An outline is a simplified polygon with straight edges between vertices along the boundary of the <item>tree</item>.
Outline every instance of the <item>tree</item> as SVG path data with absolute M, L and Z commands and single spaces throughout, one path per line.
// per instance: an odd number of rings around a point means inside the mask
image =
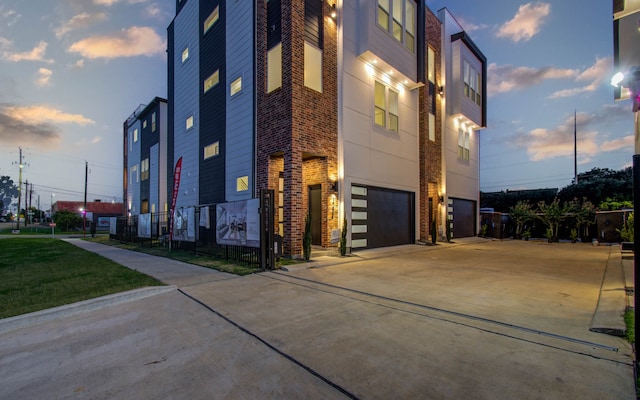
M 82 218 L 76 214 L 66 210 L 62 210 L 55 213 L 54 218 L 57 226 L 67 231 L 72 230 L 78 228 L 82 226 Z
M 567 209 L 566 205 L 562 207 L 560 201 L 557 197 L 554 201 L 547 205 L 543 200 L 538 203 L 538 207 L 541 214 L 539 217 L 548 228 L 551 229 L 553 238 L 558 238 L 558 231 L 560 222 L 566 218 Z
M 0 215 L 3 211 L 5 206 L 11 204 L 12 200 L 18 198 L 19 192 L 17 187 L 9 176 L 0 176 Z
M 515 206 L 510 209 L 509 214 L 511 218 L 516 225 L 515 238 L 519 239 L 522 232 L 523 225 L 531 221 L 535 218 L 535 213 L 532 206 L 526 199 L 525 201 L 518 201 Z
M 631 201 L 633 192 L 633 178 L 632 167 L 617 171 L 606 168 L 594 168 L 590 171 L 578 175 L 578 184 L 572 184 L 563 188 L 558 194 L 559 200 L 568 202 L 575 198 L 579 199 L 586 198 L 593 204 L 600 204 L 606 200 L 610 199 L 618 202 Z

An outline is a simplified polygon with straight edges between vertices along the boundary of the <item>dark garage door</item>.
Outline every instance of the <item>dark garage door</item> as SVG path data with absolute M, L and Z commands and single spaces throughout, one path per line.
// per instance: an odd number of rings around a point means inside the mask
M 476 202 L 474 201 L 454 198 L 453 201 L 453 238 L 470 237 L 476 235 L 475 229 L 476 225 Z
M 373 248 L 414 243 L 415 220 L 414 215 L 414 193 L 377 188 L 368 187 L 368 218 L 367 248 Z

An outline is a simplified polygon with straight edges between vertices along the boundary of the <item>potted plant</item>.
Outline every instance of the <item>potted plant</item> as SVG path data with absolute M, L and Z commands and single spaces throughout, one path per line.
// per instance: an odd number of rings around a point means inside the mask
M 345 256 L 347 251 L 346 244 L 347 246 L 347 219 L 345 216 L 344 220 L 343 227 L 341 234 L 340 243 L 340 254 L 341 256 Z
M 558 241 L 558 230 L 561 221 L 567 218 L 567 206 L 561 206 L 558 198 L 556 198 L 548 205 L 543 201 L 538 202 L 538 207 L 541 214 L 539 217 L 551 231 L 551 240 Z
M 516 229 L 514 235 L 514 239 L 520 239 L 521 234 L 525 224 L 531 221 L 535 218 L 535 214 L 531 205 L 528 201 L 518 201 L 515 206 L 510 208 L 509 214 L 510 218 L 516 225 Z
M 552 228 L 547 228 L 545 235 L 548 241 L 548 243 L 552 243 L 554 238 L 554 232 Z
M 487 224 L 482 224 L 481 227 L 479 235 L 481 237 L 486 237 L 487 228 Z
M 572 243 L 576 243 L 577 239 L 578 233 L 576 228 L 572 228 L 570 232 L 570 236 L 571 240 Z
M 530 229 L 526 229 L 526 230 L 522 232 L 522 237 L 523 237 L 525 241 L 529 241 L 530 235 L 531 237 L 531 233 Z
M 311 212 L 309 211 L 305 219 L 305 226 L 303 240 L 303 256 L 305 261 L 309 261 L 310 259 L 312 243 L 312 233 L 311 216 Z

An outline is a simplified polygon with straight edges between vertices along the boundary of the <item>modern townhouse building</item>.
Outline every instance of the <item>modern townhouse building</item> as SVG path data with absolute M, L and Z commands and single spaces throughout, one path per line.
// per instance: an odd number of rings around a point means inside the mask
M 442 9 L 437 13 L 443 26 L 443 42 L 442 65 L 445 71 L 443 83 L 446 100 L 443 134 L 445 138 L 443 145 L 444 177 L 443 188 L 446 188 L 447 223 L 453 237 L 465 237 L 477 235 L 479 231 L 479 199 L 480 185 L 479 181 L 480 129 L 485 128 L 487 115 L 486 91 L 487 59 L 447 9 Z
M 170 199 L 175 161 L 182 160 L 180 189 L 176 201 L 177 207 L 203 205 L 255 198 L 260 189 L 272 189 L 276 195 L 274 231 L 283 237 L 284 255 L 301 256 L 305 217 L 311 215 L 313 244 L 326 247 L 335 246 L 346 219 L 349 248 L 372 248 L 430 240 L 434 221 L 438 237 L 444 235 L 446 225 L 452 226 L 454 237 L 477 234 L 478 174 L 478 129 L 485 126 L 484 86 L 487 60 L 445 9 L 434 15 L 421 0 L 266 0 L 234 2 L 221 0 L 176 0 L 176 15 L 168 29 L 168 84 L 167 195 Z M 480 74 L 466 84 L 464 72 L 467 64 Z M 458 157 L 459 130 L 462 126 L 462 156 Z M 451 69 L 446 63 L 460 63 Z
M 167 100 L 157 97 L 147 105 L 140 105 L 123 124 L 123 181 L 124 215 L 135 215 L 168 211 L 167 182 L 166 176 L 168 167 L 167 152 Z

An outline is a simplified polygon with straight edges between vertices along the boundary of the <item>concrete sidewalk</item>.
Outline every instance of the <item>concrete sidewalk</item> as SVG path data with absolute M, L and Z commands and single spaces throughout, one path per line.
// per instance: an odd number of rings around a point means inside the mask
M 574 245 L 475 240 L 439 246 L 406 246 L 390 249 L 359 252 L 353 256 L 315 263 L 315 267 L 289 272 L 271 272 L 238 277 L 204 268 L 88 242 L 71 242 L 178 287 L 169 292 L 54 320 L 0 334 L 0 398 L 36 399 L 55 398 L 250 398 L 372 398 L 485 399 L 489 398 L 550 399 L 635 399 L 631 348 L 623 339 L 588 331 L 613 254 L 611 248 Z

